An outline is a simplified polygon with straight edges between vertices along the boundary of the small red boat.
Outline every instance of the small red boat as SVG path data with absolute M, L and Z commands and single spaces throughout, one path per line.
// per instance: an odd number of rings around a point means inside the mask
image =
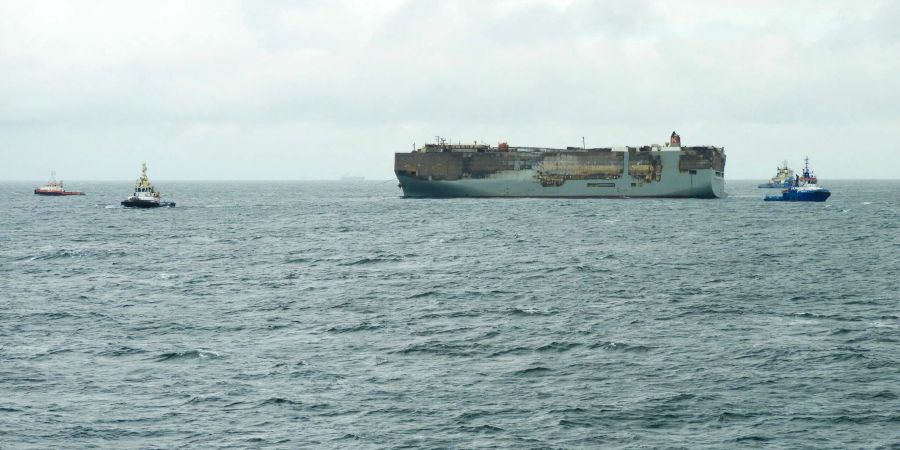
M 34 189 L 34 194 L 48 196 L 63 196 L 84 195 L 84 193 L 75 191 L 67 191 L 65 190 L 61 181 L 57 182 L 55 178 L 55 172 L 52 172 L 50 181 L 45 185 Z

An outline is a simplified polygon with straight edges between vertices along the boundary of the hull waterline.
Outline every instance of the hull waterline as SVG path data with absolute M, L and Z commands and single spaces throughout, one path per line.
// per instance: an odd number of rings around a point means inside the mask
M 86 194 L 80 192 L 73 192 L 75 191 L 69 192 L 70 191 L 62 192 L 47 192 L 35 190 L 34 193 L 35 195 L 48 196 L 81 196 Z
M 779 196 L 768 196 L 763 199 L 766 201 L 797 202 L 824 202 L 830 197 L 831 193 L 827 190 L 819 190 L 821 191 L 807 192 L 786 192 Z
M 175 202 L 163 202 L 141 201 L 137 200 L 133 201 L 126 200 L 121 202 L 121 205 L 128 208 L 147 208 L 170 207 L 175 207 Z

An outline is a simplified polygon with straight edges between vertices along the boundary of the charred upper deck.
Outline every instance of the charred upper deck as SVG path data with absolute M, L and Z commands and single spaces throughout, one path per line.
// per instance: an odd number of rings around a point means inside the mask
M 400 176 L 423 180 L 454 180 L 488 178 L 504 172 L 515 171 L 532 171 L 534 177 L 544 186 L 560 185 L 567 180 L 599 179 L 610 180 L 622 178 L 627 173 L 633 179 L 648 183 L 660 181 L 663 169 L 663 153 L 677 153 L 679 172 L 691 172 L 711 168 L 718 174 L 724 174 L 725 156 L 723 147 L 705 146 L 656 145 L 637 147 L 625 147 L 621 149 L 569 147 L 565 149 L 522 147 L 513 147 L 503 144 L 494 147 L 487 145 L 455 145 L 442 143 L 438 144 L 428 144 L 412 152 L 395 154 L 395 173 Z

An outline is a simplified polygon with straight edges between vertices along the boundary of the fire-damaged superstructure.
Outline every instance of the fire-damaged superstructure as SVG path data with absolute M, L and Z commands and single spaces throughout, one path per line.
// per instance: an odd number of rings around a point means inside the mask
M 436 144 L 427 144 L 411 152 L 395 154 L 395 171 L 405 197 L 660 197 L 715 198 L 724 196 L 724 177 L 725 155 L 723 147 L 705 146 L 681 146 L 680 136 L 673 132 L 668 144 L 637 147 L 605 148 L 569 147 L 563 149 L 525 147 L 514 147 L 502 142 L 495 147 L 483 144 L 450 144 L 440 138 Z

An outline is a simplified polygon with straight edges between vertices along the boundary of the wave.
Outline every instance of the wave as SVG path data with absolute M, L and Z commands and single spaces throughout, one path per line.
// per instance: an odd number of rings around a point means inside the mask
M 341 333 L 345 333 L 378 329 L 382 327 L 381 325 L 367 322 L 363 322 L 356 324 L 347 324 L 335 325 L 330 327 L 325 330 L 326 332 Z
M 581 346 L 582 345 L 578 343 L 566 342 L 557 342 L 555 341 L 537 348 L 536 351 L 541 352 L 551 352 L 562 353 Z
M 862 318 L 853 316 L 844 316 L 833 314 L 825 314 L 806 312 L 802 312 L 798 313 L 790 313 L 786 316 L 793 317 L 816 319 L 826 319 L 838 321 L 854 322 L 858 322 L 863 320 Z M 801 296 L 797 299 L 800 300 L 806 298 Z
M 38 318 L 48 320 L 57 320 L 71 318 L 78 318 L 79 316 L 66 312 L 37 312 L 26 314 L 20 317 Z
M 277 406 L 283 407 L 302 406 L 303 404 L 301 401 L 288 399 L 279 397 L 272 397 L 257 403 L 256 407 Z
M 544 367 L 539 366 L 515 371 L 512 374 L 516 376 L 539 376 L 547 374 L 553 371 L 552 369 Z
M 508 314 L 516 316 L 549 316 L 555 314 L 555 311 L 550 310 L 546 311 L 541 310 L 534 308 L 523 308 L 513 307 L 506 310 Z
M 400 262 L 403 260 L 398 257 L 375 257 L 371 258 L 364 258 L 350 262 L 342 263 L 337 265 L 344 266 L 350 266 L 365 265 L 382 263 L 389 262 Z
M 445 310 L 427 313 L 416 316 L 420 320 L 443 318 L 454 318 L 477 317 L 481 316 L 484 312 L 478 309 L 473 309 L 471 310 Z
M 39 261 L 82 257 L 86 255 L 86 253 L 82 251 L 66 250 L 57 250 L 38 255 L 27 256 L 19 258 L 19 260 Z
M 35 254 L 23 256 L 16 259 L 18 261 L 48 261 L 60 259 L 77 258 L 82 258 L 91 259 L 109 257 L 123 257 L 130 256 L 125 252 L 121 251 L 101 250 L 87 250 L 59 249 L 61 250 L 49 251 L 35 255 Z
M 223 399 L 220 397 L 213 395 L 207 395 L 203 396 L 194 396 L 182 404 L 182 406 L 186 405 L 190 405 L 206 403 L 212 403 L 221 402 Z
M 474 346 L 470 344 L 448 344 L 435 341 L 420 343 L 410 345 L 404 349 L 392 352 L 405 355 L 421 353 L 438 355 L 443 356 L 465 356 L 470 355 Z
M 462 423 L 467 423 L 479 419 L 483 417 L 489 417 L 496 414 L 501 413 L 508 413 L 516 411 L 507 409 L 502 411 L 488 411 L 484 410 L 470 411 L 465 411 L 456 415 L 453 419 L 455 422 Z
M 641 352 L 641 353 L 650 351 L 652 347 L 641 345 L 632 345 L 619 342 L 609 341 L 594 344 L 589 347 L 592 349 L 603 349 L 612 351 L 631 352 Z
M 586 428 L 593 427 L 596 425 L 586 421 L 581 421 L 569 419 L 562 419 L 558 421 L 558 425 L 562 427 L 571 428 Z
M 588 265 L 576 265 L 574 269 L 578 272 L 601 273 L 606 273 L 614 271 L 611 269 L 596 267 Z
M 520 346 L 521 347 L 516 347 L 500 350 L 496 352 L 490 354 L 489 357 L 493 358 L 494 357 L 501 356 L 509 354 L 515 355 L 516 354 L 524 354 L 529 353 L 534 351 L 534 349 Z
M 469 433 L 492 433 L 504 431 L 504 429 L 495 426 L 489 425 L 482 425 L 480 426 L 461 426 L 457 427 L 458 430 L 463 431 Z
M 563 353 L 575 348 L 583 346 L 581 345 L 583 344 L 567 342 L 557 342 L 555 341 L 548 344 L 542 345 L 538 347 L 528 347 L 518 346 L 502 349 L 490 354 L 489 357 L 496 357 L 506 355 L 519 355 L 537 352 L 546 353 L 544 352 L 559 353 Z
M 139 349 L 126 346 L 113 346 L 115 347 L 108 348 L 98 353 L 101 356 L 112 357 L 133 355 L 137 354 L 146 353 L 146 351 Z
M 868 392 L 858 392 L 852 393 L 847 395 L 847 398 L 857 400 L 872 400 L 876 401 L 883 400 L 895 400 L 898 398 L 898 394 L 888 390 L 880 390 L 882 391 Z
M 840 335 L 852 333 L 858 331 L 858 330 L 844 328 L 840 328 L 838 329 L 832 330 L 829 335 Z
M 200 360 L 211 359 L 218 359 L 223 357 L 222 355 L 214 351 L 200 350 L 191 350 L 187 351 L 171 352 L 161 354 L 154 359 L 158 362 L 198 359 Z
M 873 423 L 877 423 L 885 421 L 892 421 L 896 422 L 899 417 L 895 416 L 891 418 L 887 416 L 875 414 L 870 414 L 868 415 L 862 414 L 860 415 L 844 415 L 828 418 L 829 421 L 834 424 L 847 424 L 860 425 Z
M 71 353 L 76 350 L 69 348 L 57 348 L 53 349 L 34 354 L 31 359 L 38 359 L 42 358 L 49 357 L 60 354 Z

